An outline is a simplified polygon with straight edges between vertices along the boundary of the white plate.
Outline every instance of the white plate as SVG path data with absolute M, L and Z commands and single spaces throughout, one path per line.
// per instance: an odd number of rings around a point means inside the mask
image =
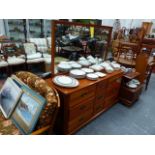
M 57 76 L 53 78 L 53 82 L 57 85 L 59 86 L 66 87 L 70 88 L 77 87 L 79 84 L 78 80 L 77 80 L 73 78 L 68 76 L 60 75 L 61 76 Z
M 90 66 L 90 68 L 96 71 L 100 71 L 103 70 L 103 67 L 99 65 L 94 65 Z
M 68 64 L 64 64 L 60 63 L 62 64 L 58 64 L 57 68 L 58 66 L 58 69 L 63 70 L 70 70 L 72 67 Z
M 69 72 L 73 75 L 82 76 L 86 74 L 83 70 L 75 69 L 73 70 L 72 70 Z
M 86 75 L 87 79 L 92 80 L 97 80 L 99 76 L 95 74 L 91 73 Z
M 105 77 L 107 75 L 104 73 L 100 72 L 96 72 L 94 73 L 100 77 Z
M 95 71 L 93 69 L 89 68 L 82 68 L 81 70 L 87 73 L 93 73 Z
M 72 68 L 79 69 L 83 66 L 77 63 L 72 63 L 71 66 Z
M 137 88 L 137 85 L 135 84 L 131 84 L 127 83 L 127 86 L 130 88 Z
M 131 82 L 137 85 L 141 84 L 140 83 L 140 81 L 136 79 L 132 79 L 131 81 L 133 81 Z
M 90 62 L 86 60 L 82 60 L 82 61 L 77 62 L 83 66 L 86 66 L 87 67 L 91 65 L 91 63 Z

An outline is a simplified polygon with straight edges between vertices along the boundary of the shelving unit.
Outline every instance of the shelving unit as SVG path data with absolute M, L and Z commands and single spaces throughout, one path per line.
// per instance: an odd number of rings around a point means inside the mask
M 45 36 L 47 37 L 51 37 L 51 20 L 49 19 L 45 19 L 44 22 L 44 28 Z
M 26 19 L 7 19 L 9 20 L 5 20 L 5 23 L 7 34 L 10 38 L 10 40 L 15 41 L 21 41 L 19 42 L 24 41 L 28 40 L 27 39 L 27 28 Z
M 40 38 L 44 37 L 43 23 L 43 19 L 29 19 L 28 21 L 29 33 L 29 37 L 32 38 Z
M 120 98 L 120 100 L 124 105 L 129 106 L 133 105 L 135 102 L 136 101 L 138 100 L 143 88 L 143 84 L 138 85 L 138 87 L 133 89 L 134 88 L 130 88 L 126 86 L 126 83 L 133 79 L 138 77 L 141 74 L 138 72 L 130 72 L 132 73 L 125 74 L 122 79 L 121 89 L 119 98 Z

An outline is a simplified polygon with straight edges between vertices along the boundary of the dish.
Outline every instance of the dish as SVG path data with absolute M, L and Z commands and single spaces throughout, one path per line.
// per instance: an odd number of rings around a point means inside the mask
M 57 85 L 62 87 L 73 88 L 78 86 L 79 85 L 79 81 L 73 78 L 68 76 L 60 75 L 61 76 L 57 76 L 53 78 L 53 82 Z
M 89 68 L 82 68 L 81 70 L 87 73 L 93 73 L 95 71 L 93 69 Z
M 94 73 L 100 77 L 102 77 L 106 76 L 106 74 L 101 72 L 96 72 Z
M 72 68 L 69 64 L 63 63 L 59 63 L 61 64 L 57 64 L 59 65 L 57 66 L 59 71 L 68 71 Z
M 130 88 L 137 88 L 137 85 L 132 83 L 127 83 L 127 86 Z
M 87 79 L 92 80 L 98 80 L 98 78 L 99 76 L 93 73 L 88 74 L 86 75 Z
M 100 71 L 104 68 L 102 66 L 98 65 L 94 65 L 90 66 L 90 68 L 96 71 Z
M 77 63 L 73 63 L 72 62 L 71 67 L 75 69 L 79 69 L 83 66 Z
M 132 79 L 132 82 L 137 85 L 141 84 L 140 83 L 140 81 L 136 79 Z
M 71 76 L 78 79 L 84 78 L 86 74 L 83 70 L 75 69 L 70 71 L 70 76 Z

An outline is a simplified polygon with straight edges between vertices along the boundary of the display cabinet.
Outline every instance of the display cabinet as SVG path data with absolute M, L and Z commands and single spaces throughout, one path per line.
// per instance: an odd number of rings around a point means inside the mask
M 26 41 L 27 39 L 27 24 L 26 19 L 7 19 L 6 21 L 5 19 L 5 24 L 7 36 L 11 37 L 10 38 L 10 40 L 17 41 Z
M 40 38 L 44 37 L 44 32 L 43 23 L 43 19 L 30 19 L 28 20 L 29 34 L 29 38 Z
M 51 37 L 51 20 L 49 19 L 45 19 L 44 22 L 44 32 L 46 37 Z

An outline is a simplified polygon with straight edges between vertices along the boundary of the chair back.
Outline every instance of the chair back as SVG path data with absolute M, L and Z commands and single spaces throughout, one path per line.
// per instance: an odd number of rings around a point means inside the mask
M 28 55 L 37 53 L 37 51 L 36 47 L 34 43 L 23 43 L 23 46 L 26 54 Z

